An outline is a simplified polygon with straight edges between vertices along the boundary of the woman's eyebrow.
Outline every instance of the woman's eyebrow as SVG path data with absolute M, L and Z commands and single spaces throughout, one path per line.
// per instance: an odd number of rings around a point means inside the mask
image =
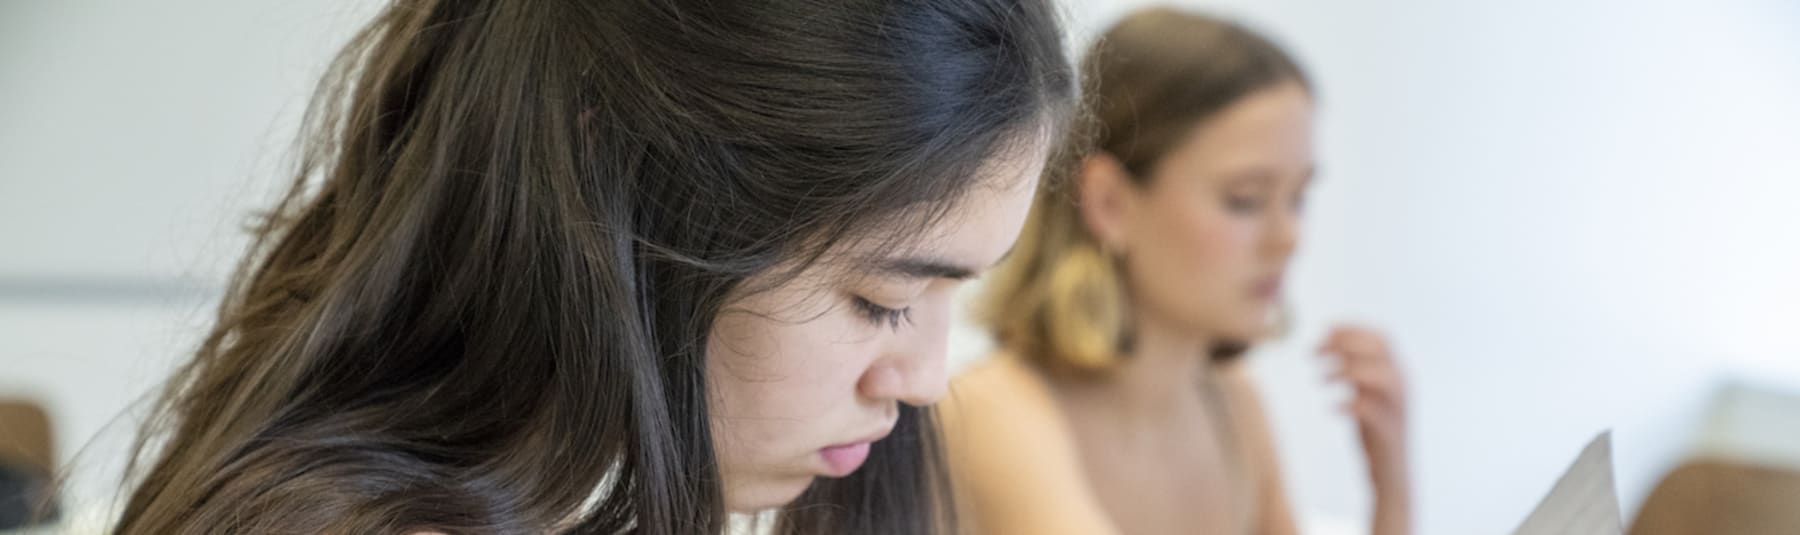
M 917 279 L 943 279 L 963 281 L 975 278 L 984 269 L 928 256 L 898 256 L 878 259 L 870 271 L 875 275 Z M 996 266 L 1010 256 L 1016 247 L 1016 242 L 1014 247 L 1009 248 L 995 262 Z
M 968 280 L 975 276 L 977 269 L 942 260 L 925 257 L 895 257 L 878 260 L 871 270 L 878 275 L 919 279 L 937 279 Z

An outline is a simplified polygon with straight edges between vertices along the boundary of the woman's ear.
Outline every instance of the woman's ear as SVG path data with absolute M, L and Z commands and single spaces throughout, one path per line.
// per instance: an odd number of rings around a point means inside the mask
M 1090 233 L 1099 241 L 1102 248 L 1117 251 L 1124 249 L 1125 239 L 1130 233 L 1128 216 L 1135 200 L 1136 187 L 1129 172 L 1117 158 L 1106 152 L 1097 152 L 1082 160 L 1077 181 L 1076 203 L 1082 219 Z

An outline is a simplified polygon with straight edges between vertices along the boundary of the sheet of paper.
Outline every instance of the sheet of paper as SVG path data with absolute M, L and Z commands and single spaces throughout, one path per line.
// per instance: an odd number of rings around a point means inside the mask
M 1620 535 L 1623 531 L 1615 484 L 1610 444 L 1610 431 L 1602 433 L 1589 443 L 1544 499 L 1515 531 L 1514 535 Z

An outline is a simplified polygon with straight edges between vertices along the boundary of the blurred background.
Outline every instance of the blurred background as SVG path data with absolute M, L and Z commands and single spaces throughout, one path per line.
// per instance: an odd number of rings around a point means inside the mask
M 1800 469 L 1800 161 L 1800 3 L 1784 0 L 1668 1 L 1405 1 L 1237 0 L 1162 2 L 1232 16 L 1275 37 L 1301 59 L 1319 87 L 1321 170 L 1290 285 L 1297 326 L 1252 357 L 1272 413 L 1292 499 L 1313 533 L 1358 533 L 1370 505 L 1356 439 L 1310 351 L 1329 324 L 1346 319 L 1379 326 L 1395 337 L 1412 385 L 1412 441 L 1418 533 L 1507 533 L 1530 511 L 1589 438 L 1611 428 L 1621 505 L 1629 519 L 1664 474 L 1687 459 L 1719 457 Z M 244 223 L 276 193 L 305 100 L 332 53 L 373 13 L 379 1 L 190 0 L 158 2 L 0 0 L 0 417 L 8 399 L 43 408 L 49 439 L 0 435 L 0 455 L 45 459 L 72 476 L 62 507 L 75 516 L 111 503 L 141 403 L 205 330 L 214 301 L 245 243 Z M 1120 15 L 1150 1 L 1064 1 L 1077 51 Z M 982 333 L 963 326 L 952 339 L 952 359 L 963 366 L 988 350 Z

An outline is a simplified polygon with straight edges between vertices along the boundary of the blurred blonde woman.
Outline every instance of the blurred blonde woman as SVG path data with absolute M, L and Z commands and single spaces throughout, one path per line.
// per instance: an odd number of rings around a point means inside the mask
M 1134 13 L 1109 30 L 1083 60 L 1093 117 L 1070 144 L 1067 185 L 1040 193 L 1017 248 L 998 269 L 977 312 L 998 343 L 998 353 L 957 379 L 943 413 L 953 469 L 970 532 L 989 534 L 1106 534 L 1295 533 L 1296 523 L 1284 490 L 1268 421 L 1241 358 L 1250 343 L 1270 335 L 1278 316 L 1283 275 L 1297 244 L 1303 198 L 1314 173 L 1313 87 L 1295 61 L 1270 41 L 1229 21 L 1164 9 Z M 1355 390 L 1344 410 L 1358 423 L 1374 493 L 1373 534 L 1408 534 L 1410 516 L 1405 401 L 1401 375 L 1382 335 L 1368 329 L 1340 325 L 1319 348 L 1338 370 L 1332 376 Z

